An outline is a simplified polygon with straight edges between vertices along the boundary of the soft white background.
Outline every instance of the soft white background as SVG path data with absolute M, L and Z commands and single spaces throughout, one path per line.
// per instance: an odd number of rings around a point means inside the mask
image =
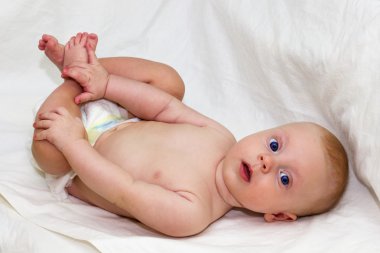
M 379 200 L 375 195 L 380 196 L 379 147 L 380 77 L 380 2 L 373 0 L 345 0 L 230 1 L 226 0 L 140 1 L 83 1 L 15 0 L 2 2 L 0 10 L 0 140 L 0 252 L 160 252 L 172 250 L 190 252 L 379 252 L 380 218 Z M 59 73 L 37 48 L 38 41 L 43 33 L 53 34 L 63 43 L 78 31 L 96 32 L 100 38 L 97 53 L 98 57 L 115 56 L 135 56 L 164 62 L 176 68 L 186 83 L 185 103 L 224 124 L 239 138 L 258 130 L 296 120 L 309 120 L 322 124 L 340 137 L 350 155 L 351 175 L 348 189 L 342 200 L 334 210 L 326 214 L 302 219 L 295 223 L 265 224 L 261 217 L 237 210 L 233 210 L 198 236 L 182 239 L 173 239 L 161 236 L 132 221 L 120 218 L 74 199 L 59 203 L 50 195 L 42 176 L 31 167 L 27 148 L 32 132 L 32 108 L 61 82 Z M 356 175 L 367 187 L 358 182 Z

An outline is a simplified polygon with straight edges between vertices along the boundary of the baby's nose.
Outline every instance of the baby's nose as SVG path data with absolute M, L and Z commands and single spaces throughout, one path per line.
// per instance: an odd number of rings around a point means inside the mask
M 265 173 L 265 174 L 270 172 L 271 170 L 275 165 L 275 161 L 273 157 L 274 156 L 272 156 L 268 154 L 260 154 L 258 158 L 262 164 L 261 169 L 262 172 Z

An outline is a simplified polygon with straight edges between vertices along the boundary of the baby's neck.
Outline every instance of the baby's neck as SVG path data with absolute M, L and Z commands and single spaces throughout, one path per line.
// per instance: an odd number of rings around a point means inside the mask
M 223 176 L 223 170 L 224 158 L 218 165 L 216 169 L 216 173 L 215 180 L 216 187 L 220 197 L 224 200 L 224 202 L 232 207 L 241 207 L 241 204 L 237 201 L 236 200 L 229 191 L 226 185 L 225 184 Z

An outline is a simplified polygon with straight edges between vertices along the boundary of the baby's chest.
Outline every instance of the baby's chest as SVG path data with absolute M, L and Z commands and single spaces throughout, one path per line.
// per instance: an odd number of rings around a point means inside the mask
M 160 185 L 169 189 L 179 189 L 185 187 L 198 187 L 203 184 L 208 184 L 214 181 L 216 167 L 224 155 L 226 148 L 223 141 L 221 141 L 218 135 L 203 128 L 189 126 L 185 125 L 175 126 L 164 124 L 149 123 L 145 124 L 135 124 L 113 134 L 95 148 L 106 158 L 130 173 L 136 179 Z
M 211 154 L 207 155 L 203 152 L 189 152 L 183 153 L 178 150 L 166 150 L 161 147 L 159 151 L 153 152 L 146 156 L 140 156 L 132 158 L 130 162 L 123 165 L 123 168 L 130 172 L 135 178 L 147 182 L 159 185 L 172 190 L 187 190 L 189 191 L 200 188 L 214 182 L 215 171 L 218 161 L 216 157 Z

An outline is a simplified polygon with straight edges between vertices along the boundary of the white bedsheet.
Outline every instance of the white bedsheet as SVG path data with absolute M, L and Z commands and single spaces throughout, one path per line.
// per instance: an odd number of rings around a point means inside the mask
M 0 180 L 0 252 L 165 252 L 174 250 L 182 252 L 380 252 L 380 174 L 379 170 L 380 134 L 380 84 L 380 2 L 373 0 L 346 0 L 230 1 L 226 0 L 202 1 L 123 1 L 76 1 L 18 0 L 1 4 L 0 16 Z M 162 236 L 133 221 L 121 218 L 72 198 L 60 203 L 52 197 L 41 175 L 30 166 L 28 149 L 33 123 L 32 109 L 37 102 L 48 95 L 60 82 L 59 73 L 37 48 L 37 41 L 43 33 L 54 34 L 62 43 L 78 31 L 96 32 L 101 38 L 96 52 L 99 57 L 114 56 L 134 56 L 165 62 L 178 70 L 186 84 L 185 103 L 226 125 L 239 138 L 254 131 L 296 120 L 306 120 L 318 122 L 331 130 L 339 136 L 350 154 L 350 181 L 346 194 L 335 209 L 325 214 L 301 219 L 294 223 L 264 223 L 262 217 L 234 209 L 202 233 L 189 238 L 175 239 Z

